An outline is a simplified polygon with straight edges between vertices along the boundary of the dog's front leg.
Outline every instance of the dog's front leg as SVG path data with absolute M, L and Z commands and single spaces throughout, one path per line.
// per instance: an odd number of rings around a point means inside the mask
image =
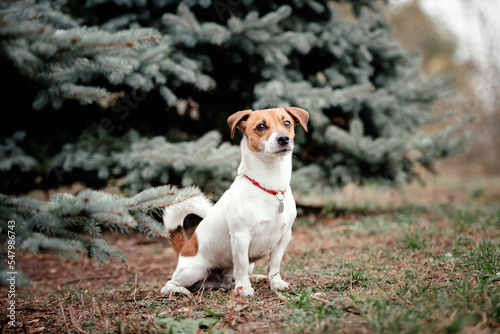
M 234 270 L 235 286 L 235 292 L 243 297 L 250 297 L 254 295 L 254 290 L 251 286 L 251 283 L 249 277 L 249 269 L 250 265 L 248 252 L 251 238 L 247 233 L 241 232 L 237 232 L 231 235 L 231 245 L 233 261 Z
M 280 273 L 280 265 L 286 248 L 291 238 L 291 229 L 287 230 L 278 243 L 272 251 L 270 255 L 269 267 L 268 272 L 268 280 L 271 290 L 279 290 L 277 291 L 285 290 L 289 288 L 289 284 L 282 280 Z

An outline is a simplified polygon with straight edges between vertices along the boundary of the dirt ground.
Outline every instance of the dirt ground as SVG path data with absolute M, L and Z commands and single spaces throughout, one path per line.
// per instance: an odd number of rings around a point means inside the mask
M 30 329 L 29 333 L 65 332 L 64 328 L 55 324 L 63 324 L 61 305 L 67 300 L 73 298 L 80 299 L 80 295 L 85 294 L 85 291 L 94 291 L 96 287 L 101 287 L 108 294 L 120 290 L 123 286 L 129 284 L 133 286 L 147 284 L 152 284 L 151 293 L 158 295 L 160 285 L 168 279 L 175 269 L 176 257 L 173 249 L 169 247 L 168 240 L 160 238 L 152 239 L 139 234 L 119 235 L 108 232 L 103 237 L 124 253 L 128 260 L 127 264 L 113 262 L 103 265 L 84 257 L 76 259 L 65 259 L 55 255 L 45 254 L 17 254 L 18 269 L 24 271 L 28 279 L 33 285 L 32 289 L 19 289 L 18 307 L 16 316 L 17 324 L 21 323 Z M 101 308 L 100 312 L 114 314 L 116 310 Z M 4 297 L 7 293 L 7 287 L 2 286 L 0 291 Z M 129 297 L 134 298 L 132 293 Z
M 117 319 L 132 319 L 139 321 L 146 321 L 156 316 L 144 310 L 144 305 L 156 301 L 166 304 L 162 316 L 175 316 L 192 312 L 193 317 L 208 316 L 199 309 L 190 310 L 192 302 L 184 297 L 169 303 L 169 296 L 160 294 L 160 289 L 173 274 L 177 261 L 176 256 L 167 239 L 159 238 L 150 238 L 140 234 L 119 235 L 107 231 L 103 236 L 109 243 L 121 250 L 128 260 L 126 264 L 113 262 L 102 265 L 85 257 L 71 260 L 48 254 L 17 254 L 18 269 L 24 271 L 33 288 L 18 288 L 16 326 L 0 333 L 65 333 L 68 326 L 70 332 L 87 332 L 81 327 L 82 319 L 89 319 L 95 316 L 109 323 L 99 330 L 116 331 Z M 268 323 L 272 317 L 273 308 L 283 306 L 283 301 L 263 284 L 255 288 L 261 300 L 255 306 L 265 310 Z M 260 333 L 263 329 L 261 315 L 250 312 L 241 315 L 234 327 L 239 332 Z M 304 252 L 312 237 L 308 228 L 296 228 L 294 232 L 293 245 L 290 245 L 284 261 L 293 256 Z M 333 229 L 346 219 L 355 219 L 356 215 L 350 214 L 350 217 L 342 216 L 330 220 L 324 225 Z M 287 277 L 288 282 L 294 285 L 299 283 L 302 277 Z M 278 326 L 283 316 L 276 312 L 275 326 Z M 354 241 L 360 245 L 373 242 L 373 238 L 362 241 L 358 240 Z M 0 292 L 5 297 L 9 288 L 1 285 Z M 210 299 L 210 293 L 217 299 L 220 294 L 209 291 L 205 298 Z M 262 260 L 256 267 L 262 267 L 266 261 Z M 226 292 L 228 299 L 231 293 Z
M 120 320 L 147 321 L 159 315 L 175 317 L 181 314 L 196 317 L 207 316 L 206 310 L 196 308 L 192 299 L 171 302 L 168 296 L 160 295 L 160 289 L 171 276 L 176 266 L 176 256 L 167 239 L 151 238 L 137 234 L 123 235 L 106 232 L 103 238 L 122 251 L 128 260 L 126 264 L 113 262 L 103 265 L 87 258 L 66 259 L 53 255 L 16 253 L 17 269 L 24 271 L 33 288 L 16 288 L 16 328 L 2 327 L 1 333 L 41 333 L 92 332 L 85 328 L 85 324 L 94 331 L 118 331 Z M 471 185 L 460 181 L 462 176 L 458 175 L 454 182 L 438 181 L 427 187 L 412 185 L 403 193 L 390 190 L 361 190 L 356 187 L 348 188 L 333 200 L 341 205 L 351 205 L 352 210 L 326 214 L 310 209 L 315 200 L 310 197 L 302 213 L 324 224 L 325 228 L 336 229 L 346 220 L 354 221 L 360 216 L 376 214 L 376 210 L 358 210 L 358 206 L 374 205 L 379 208 L 385 206 L 397 206 L 410 198 L 423 204 L 461 200 L 466 192 L 471 193 L 477 187 L 483 187 L 482 180 Z M 261 308 L 266 312 L 265 326 L 272 324 L 279 325 L 286 313 L 272 311 L 283 307 L 284 301 L 277 295 L 272 293 L 263 285 L 256 288 L 261 298 L 249 306 L 249 310 Z M 247 312 L 241 314 L 237 322 L 230 327 L 240 332 L 267 332 L 263 326 L 262 312 Z M 310 230 L 305 227 L 294 228 L 293 245 L 288 248 L 284 260 L 305 251 L 313 241 Z M 208 291 L 194 298 L 224 299 L 218 303 L 237 303 L 228 291 L 224 294 Z M 494 181 L 490 190 L 500 199 L 500 182 Z M 369 240 L 370 236 L 365 240 L 352 240 L 359 243 L 367 244 L 374 242 L 390 243 L 392 240 Z M 300 277 L 288 277 L 290 284 L 305 284 Z M 8 287 L 0 286 L 2 298 L 8 294 Z M 91 322 L 98 318 L 101 325 L 93 328 Z M 151 303 L 162 306 L 158 315 L 158 307 L 152 308 Z M 225 321 L 231 322 L 226 313 Z

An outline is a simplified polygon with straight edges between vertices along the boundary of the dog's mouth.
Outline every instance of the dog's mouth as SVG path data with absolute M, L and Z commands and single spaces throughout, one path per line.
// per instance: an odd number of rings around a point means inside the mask
M 277 155 L 284 155 L 292 151 L 293 151 L 293 147 L 286 147 L 282 148 L 274 152 L 272 152 L 272 154 Z

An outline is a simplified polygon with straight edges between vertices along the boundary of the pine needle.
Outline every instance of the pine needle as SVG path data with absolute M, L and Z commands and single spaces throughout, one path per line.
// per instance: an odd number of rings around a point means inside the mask
M 69 334 L 70 333 L 67 320 L 66 317 L 64 309 L 61 301 L 59 301 L 60 310 L 61 312 L 61 316 L 63 320 L 65 326 L 66 332 L 67 333 Z
M 70 320 L 72 324 L 77 331 L 81 333 L 85 333 L 85 332 L 80 326 L 76 319 L 75 319 L 73 307 L 70 305 L 69 304 L 68 309 L 70 317 Z

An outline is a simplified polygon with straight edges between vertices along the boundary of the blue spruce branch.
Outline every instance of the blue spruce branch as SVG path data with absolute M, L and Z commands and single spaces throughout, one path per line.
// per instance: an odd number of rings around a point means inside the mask
M 16 239 L 24 250 L 35 252 L 52 253 L 71 257 L 80 256 L 85 254 L 100 261 L 111 259 L 125 260 L 122 254 L 116 249 L 100 239 L 101 231 L 105 229 L 125 233 L 137 230 L 152 236 L 158 236 L 165 237 L 163 224 L 154 218 L 153 213 L 159 214 L 161 209 L 167 206 L 181 205 L 192 197 L 201 195 L 200 191 L 194 187 L 179 189 L 169 186 L 163 186 L 146 190 L 130 198 L 87 189 L 82 191 L 77 196 L 62 193 L 52 196 L 48 203 L 28 198 L 13 198 L 0 194 L 0 229 L 4 231 L 8 220 L 16 219 Z M 2 245 L 6 245 L 7 240 L 6 234 L 2 233 Z

